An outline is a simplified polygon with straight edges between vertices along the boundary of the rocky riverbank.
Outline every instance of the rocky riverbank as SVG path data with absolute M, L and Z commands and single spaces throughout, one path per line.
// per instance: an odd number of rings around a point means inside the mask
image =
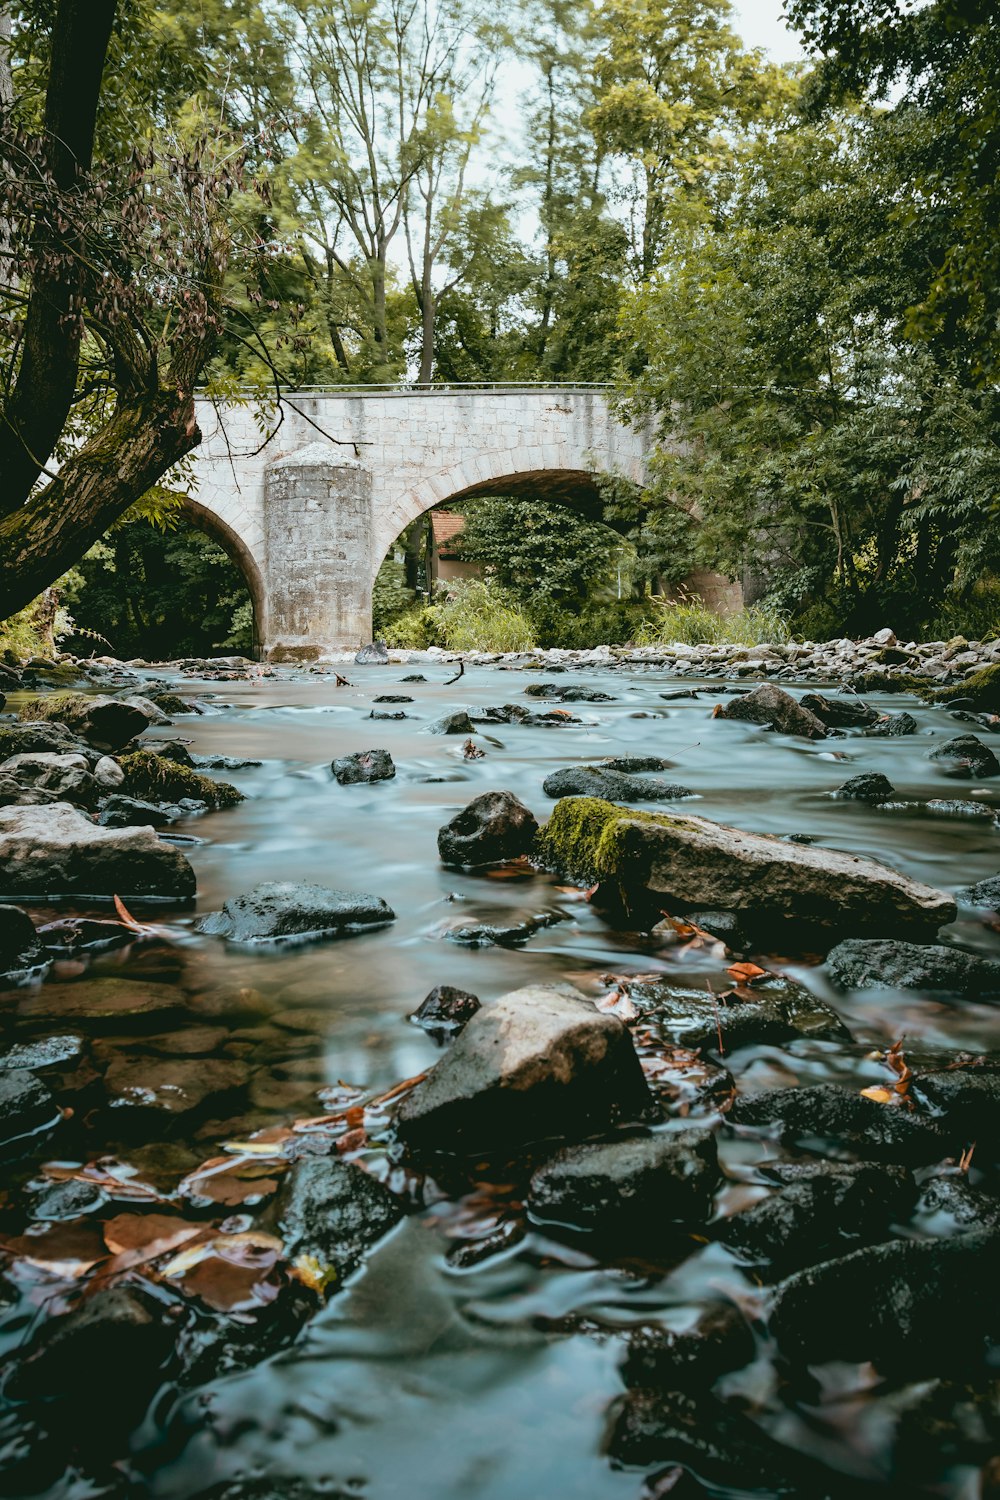
M 573 1342 L 614 1351 L 600 1462 L 648 1474 L 642 1494 L 897 1495 L 960 1496 L 988 1469 L 1000 1430 L 993 1281 L 1000 1243 L 1000 1041 L 989 1028 L 1000 996 L 1000 881 L 941 867 L 942 888 L 808 834 L 767 835 L 691 810 L 706 789 L 702 758 L 710 744 L 751 745 L 777 785 L 803 755 L 825 770 L 823 805 L 846 831 L 857 816 L 964 827 L 978 850 L 995 838 L 1000 774 L 990 671 L 969 696 L 884 713 L 856 690 L 789 694 L 760 666 L 725 688 L 673 685 L 677 670 L 640 658 L 660 707 L 632 709 L 613 671 L 586 682 L 503 679 L 497 703 L 455 681 L 445 703 L 420 680 L 440 656 L 349 668 L 331 683 L 325 762 L 284 786 L 307 809 L 334 799 L 340 836 L 387 818 L 399 844 L 415 840 L 393 799 L 477 774 L 488 790 L 452 789 L 450 815 L 413 845 L 419 877 L 407 904 L 419 909 L 439 868 L 447 875 L 443 911 L 398 940 L 434 942 L 441 980 L 426 998 L 401 979 L 391 1002 L 418 1042 L 421 1066 L 382 1085 L 328 1066 L 331 988 L 363 1012 L 377 978 L 368 945 L 413 919 L 404 902 L 382 895 L 379 870 L 328 844 L 325 881 L 258 874 L 187 916 L 200 876 L 199 818 L 239 818 L 243 791 L 220 779 L 254 762 L 189 752 L 182 729 L 221 710 L 204 686 L 109 662 L 28 667 L 0 726 L 0 1127 L 10 1186 L 0 1209 L 0 1338 L 7 1356 L 0 1448 L 8 1496 L 62 1494 L 74 1474 L 89 1496 L 124 1496 L 158 1413 L 203 1390 L 196 1444 L 258 1421 L 266 1390 L 241 1384 L 264 1361 L 271 1390 L 284 1388 L 281 1355 L 338 1295 L 345 1305 L 398 1244 L 394 1288 L 432 1240 L 441 1274 L 480 1287 L 467 1314 L 444 1322 L 460 1359 L 469 1338 L 489 1343 L 500 1324 L 531 1350 Z M 161 1481 L 163 1494 L 246 1500 L 316 1493 L 270 1477 Z M 546 941 L 585 914 L 597 960 L 535 975 Z M 508 789 L 509 746 L 535 733 L 545 742 L 533 796 Z M 610 715 L 651 739 L 632 754 L 599 753 Z M 310 981 L 268 982 L 285 954 L 324 954 Z M 966 783 L 962 799 L 896 792 L 923 775 Z M 907 748 L 909 778 L 865 769 L 886 743 Z M 505 1279 L 537 1274 L 557 1280 L 551 1307 L 536 1287 L 505 1300 Z M 680 782 L 674 767 L 692 735 L 667 736 L 678 703 L 698 730 Z M 884 1037 L 871 1018 L 901 997 L 909 1021 Z M 451 954 L 472 955 L 486 983 L 458 987 Z M 497 955 L 522 968 L 519 984 L 490 982 Z M 483 908 L 500 887 L 525 893 L 486 921 Z M 877 1402 L 876 1460 L 868 1426 L 844 1411 Z M 216 665 L 206 682 L 247 680 L 246 663 Z M 405 1321 L 424 1318 L 426 1288 L 404 1295 Z M 350 719 L 376 748 L 355 749 L 339 726 Z M 948 667 L 963 684 L 998 661 Z M 553 672 L 561 662 L 533 658 L 499 664 Z M 334 1466 L 343 1419 L 326 1417 Z M 988 1042 L 967 1046 L 967 1015 Z M 607 1290 L 567 1295 L 587 1277 Z

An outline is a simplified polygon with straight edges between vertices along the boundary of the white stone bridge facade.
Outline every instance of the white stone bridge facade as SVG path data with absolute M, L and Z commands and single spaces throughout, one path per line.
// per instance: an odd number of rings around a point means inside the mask
M 191 521 L 219 541 L 240 567 L 252 594 L 259 647 L 271 659 L 313 659 L 334 651 L 356 648 L 372 639 L 371 590 L 380 565 L 402 531 L 426 511 L 447 500 L 492 494 L 539 496 L 585 505 L 597 503 L 596 475 L 619 475 L 642 487 L 646 481 L 650 435 L 624 424 L 612 413 L 604 388 L 595 386 L 497 386 L 393 388 L 371 386 L 293 392 L 283 400 L 283 419 L 267 442 L 259 404 L 198 403 L 203 442 L 195 452 L 187 508 Z

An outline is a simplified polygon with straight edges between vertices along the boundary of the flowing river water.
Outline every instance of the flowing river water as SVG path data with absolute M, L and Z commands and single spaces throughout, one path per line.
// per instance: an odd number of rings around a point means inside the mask
M 261 766 L 224 774 L 247 794 L 240 806 L 171 826 L 201 842 L 183 846 L 198 874 L 198 914 L 265 880 L 309 881 L 383 896 L 397 914 L 393 925 L 346 940 L 267 951 L 238 950 L 194 931 L 195 913 L 162 909 L 153 914 L 170 938 L 92 958 L 87 973 L 165 976 L 194 990 L 249 988 L 261 995 L 262 1013 L 296 1022 L 297 1064 L 270 1070 L 247 1115 L 172 1134 L 191 1160 L 212 1155 L 225 1136 L 316 1113 L 342 1081 L 376 1093 L 429 1068 L 441 1052 L 407 1017 L 434 985 L 456 985 L 488 1001 L 528 983 L 569 980 L 597 999 L 615 986 L 606 976 L 659 973 L 680 984 L 723 986 L 726 961 L 712 947 L 664 946 L 656 936 L 621 929 L 573 888 L 543 872 L 507 878 L 445 869 L 437 858 L 437 829 L 480 791 L 510 789 L 543 820 L 551 806 L 541 782 L 554 769 L 621 755 L 661 755 L 698 798 L 683 808 L 751 831 L 798 836 L 884 861 L 910 876 L 953 892 L 1000 870 L 1000 830 L 992 823 L 832 799 L 830 792 L 859 771 L 882 771 L 905 799 L 972 796 L 1000 807 L 1000 782 L 954 783 L 927 756 L 936 743 L 966 729 L 947 714 L 898 697 L 870 699 L 882 711 L 910 710 L 919 727 L 912 737 L 798 740 L 710 717 L 722 685 L 673 679 L 656 669 L 576 670 L 551 680 L 597 687 L 613 702 L 569 704 L 583 722 L 556 728 L 480 724 L 481 759 L 463 758 L 464 737 L 432 735 L 427 726 L 448 711 L 519 701 L 538 673 L 475 666 L 448 687 L 452 667 L 426 663 L 349 669 L 349 687 L 320 672 L 221 682 L 175 679 L 171 687 L 196 694 L 207 710 L 145 737 L 181 736 L 194 754 L 257 758 Z M 624 1389 L 619 1369 L 628 1329 L 653 1320 L 684 1327 L 707 1297 L 752 1298 L 757 1283 L 723 1247 L 700 1241 L 664 1261 L 601 1259 L 580 1236 L 559 1238 L 539 1228 L 471 1265 L 450 1254 L 455 1244 L 489 1231 L 495 1206 L 488 1191 L 434 1201 L 384 1238 L 344 1289 L 327 1300 L 289 1348 L 184 1392 L 164 1387 L 116 1468 L 96 1477 L 75 1469 L 0 1482 L 0 1493 L 77 1500 L 113 1493 L 182 1500 L 240 1481 L 233 1494 L 356 1496 L 369 1500 L 611 1500 L 669 1493 L 667 1479 L 643 1491 L 643 1469 L 619 1464 L 606 1439 Z M 858 1481 L 857 1493 L 930 1494 L 961 1500 L 980 1494 L 978 1468 L 943 1464 L 930 1478 L 892 1479 L 900 1384 L 884 1390 L 869 1369 L 835 1367 L 812 1393 L 788 1392 L 765 1340 L 754 1363 L 726 1378 L 726 1391 L 767 1433 Z M 1000 1007 L 875 989 L 834 997 L 820 970 L 800 955 L 782 966 L 839 1009 L 855 1045 L 806 1040 L 749 1049 L 724 1059 L 742 1091 L 829 1079 L 861 1088 L 886 1079 L 872 1053 L 903 1037 L 910 1051 L 1000 1052 Z M 561 917 L 518 947 L 467 948 L 447 939 L 456 924 L 543 913 Z M 754 1199 L 752 1171 L 766 1147 L 722 1130 L 726 1212 Z M 330 774 L 331 758 L 378 745 L 391 751 L 398 775 L 377 784 L 339 786 Z M 23 1340 L 41 1293 L 29 1279 L 8 1302 L 0 1327 L 5 1355 Z M 1000 931 L 968 906 L 944 939 L 1000 957 Z M 755 1484 L 703 1476 L 677 1495 L 770 1493 Z M 383 693 L 410 695 L 403 721 L 371 721 L 373 699 Z M 127 1161 L 137 1147 L 110 1128 L 86 1146 Z M 53 1155 L 51 1144 L 14 1174 L 20 1183 Z M 373 1150 L 366 1163 L 386 1177 L 393 1169 Z M 8 1227 L 24 1223 L 11 1194 Z M 782 955 L 754 955 L 775 968 Z M 696 687 L 697 697 L 663 697 Z

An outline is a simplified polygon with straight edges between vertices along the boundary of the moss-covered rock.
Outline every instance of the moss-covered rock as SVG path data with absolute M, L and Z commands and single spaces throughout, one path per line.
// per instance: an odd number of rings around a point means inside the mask
M 22 706 L 19 717 L 25 722 L 45 721 L 63 724 L 93 747 L 115 751 L 149 726 L 150 715 L 134 704 L 104 696 L 68 692 L 52 694 L 44 698 L 31 700 Z
M 637 916 L 664 909 L 684 911 L 707 907 L 737 914 L 745 931 L 761 934 L 792 926 L 801 934 L 820 930 L 881 937 L 901 930 L 932 931 L 955 918 L 956 904 L 944 893 L 910 879 L 882 864 L 818 846 L 794 844 L 771 836 L 752 833 L 699 817 L 638 812 L 593 798 L 567 798 L 560 801 L 535 844 L 536 856 L 543 865 L 573 879 L 603 884 Z
M 958 700 L 969 700 L 973 708 L 979 711 L 1000 714 L 1000 664 L 986 666 L 960 682 L 933 692 L 928 695 L 931 701 L 945 704 Z
M 244 800 L 244 794 L 230 783 L 215 780 L 150 751 L 140 750 L 124 756 L 119 761 L 125 778 L 121 791 L 123 795 L 146 801 L 164 801 L 175 802 L 185 798 L 197 799 L 212 808 L 231 807 Z

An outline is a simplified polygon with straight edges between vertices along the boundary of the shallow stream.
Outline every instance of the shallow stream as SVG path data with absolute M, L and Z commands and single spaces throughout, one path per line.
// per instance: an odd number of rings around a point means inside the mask
M 168 939 L 139 942 L 49 976 L 71 982 L 81 972 L 165 980 L 194 992 L 257 991 L 261 1025 L 292 1012 L 298 1052 L 294 1067 L 272 1066 L 248 1113 L 170 1131 L 186 1162 L 212 1156 L 225 1138 L 320 1111 L 342 1081 L 376 1093 L 429 1068 L 441 1052 L 407 1017 L 434 985 L 456 985 L 488 1000 L 533 981 L 568 980 L 596 999 L 614 989 L 614 976 L 660 973 L 682 984 L 723 986 L 727 962 L 713 946 L 674 945 L 616 926 L 578 891 L 542 873 L 472 874 L 447 870 L 437 860 L 436 830 L 479 791 L 510 789 L 543 820 L 551 806 L 541 782 L 553 769 L 624 755 L 663 755 L 698 798 L 683 809 L 752 831 L 798 836 L 880 860 L 951 892 L 1000 871 L 1000 830 L 994 823 L 834 800 L 829 793 L 859 771 L 882 771 L 906 800 L 971 796 L 1000 808 L 1000 781 L 955 782 L 927 757 L 934 744 L 972 727 L 995 748 L 996 737 L 905 698 L 871 698 L 886 713 L 906 707 L 919 721 L 914 737 L 798 740 L 710 717 L 726 688 L 643 670 L 573 670 L 550 680 L 585 684 L 613 695 L 613 703 L 568 703 L 583 722 L 556 727 L 479 724 L 480 759 L 463 758 L 464 736 L 435 736 L 427 725 L 450 710 L 530 700 L 523 690 L 550 675 L 476 667 L 448 687 L 449 665 L 349 668 L 351 687 L 321 673 L 229 682 L 176 679 L 176 691 L 197 694 L 206 711 L 145 738 L 182 737 L 193 754 L 260 758 L 261 767 L 225 773 L 248 797 L 239 807 L 173 824 L 198 875 L 198 914 L 265 880 L 306 880 L 383 896 L 397 914 L 393 925 L 346 940 L 269 951 L 240 951 L 193 932 L 194 913 L 161 908 L 138 913 L 167 929 Z M 366 1500 L 614 1500 L 618 1497 L 769 1494 L 735 1476 L 646 1481 L 647 1468 L 618 1465 L 606 1438 L 624 1389 L 618 1369 L 628 1328 L 655 1319 L 683 1327 L 707 1298 L 753 1299 L 757 1283 L 722 1247 L 699 1242 L 664 1260 L 603 1260 L 580 1236 L 558 1239 L 530 1225 L 526 1237 L 464 1267 L 448 1252 L 495 1227 L 493 1192 L 440 1197 L 381 1241 L 359 1273 L 313 1317 L 290 1348 L 185 1393 L 165 1386 L 117 1466 L 104 1472 L 13 1470 L 0 1494 L 78 1500 L 112 1493 L 184 1500 L 240 1479 L 241 1494 L 361 1496 Z M 823 1460 L 860 1494 L 925 1494 L 962 1500 L 981 1494 L 978 1467 L 947 1463 L 899 1478 L 899 1383 L 884 1388 L 868 1367 L 836 1367 L 810 1395 L 788 1389 L 764 1342 L 757 1361 L 726 1379 L 725 1390 L 774 1438 Z M 830 1079 L 862 1088 L 886 1078 L 872 1052 L 905 1037 L 908 1051 L 1000 1052 L 1000 1006 L 870 990 L 836 998 L 808 958 L 754 955 L 768 967 L 784 968 L 834 1004 L 855 1036 L 854 1047 L 819 1040 L 757 1047 L 724 1059 L 742 1091 Z M 115 1133 L 113 1112 L 79 1117 L 12 1173 L 5 1231 L 24 1230 L 23 1190 L 54 1157 L 65 1164 L 109 1154 L 126 1163 L 146 1143 Z M 447 936 L 458 923 L 542 912 L 560 916 L 518 948 L 459 946 Z M 51 1287 L 17 1275 L 0 1320 L 0 1356 L 18 1347 Z M 751 1169 L 769 1147 L 723 1130 L 727 1212 L 752 1199 Z M 398 775 L 378 784 L 339 786 L 330 774 L 331 758 L 378 745 L 391 751 Z M 1000 930 L 966 907 L 943 938 L 1000 958 Z M 373 699 L 382 694 L 408 694 L 404 721 L 371 721 Z M 372 1148 L 365 1162 L 385 1178 L 395 1169 Z M 0 1434 L 16 1453 L 16 1410 Z M 24 995 L 2 1001 L 8 1022 Z

